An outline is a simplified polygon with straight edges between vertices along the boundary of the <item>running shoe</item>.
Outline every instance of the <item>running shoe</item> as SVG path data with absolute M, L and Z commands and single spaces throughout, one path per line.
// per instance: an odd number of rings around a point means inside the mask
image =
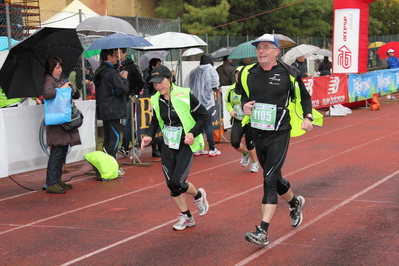
M 123 148 L 119 148 L 117 152 L 122 155 L 122 156 L 127 157 L 129 153 L 127 150 L 122 147 Z
M 201 216 L 205 215 L 208 211 L 209 210 L 209 206 L 208 202 L 206 198 L 206 193 L 204 189 L 202 188 L 200 188 L 197 190 L 201 192 L 201 196 L 199 199 L 195 200 L 195 203 L 197 207 L 199 215 Z
M 208 151 L 206 150 L 201 150 L 194 152 L 194 156 L 196 156 L 207 155 L 208 153 Z
M 119 168 L 118 171 L 118 176 L 123 176 L 125 173 L 125 171 L 121 168 Z
M 177 218 L 179 218 L 179 221 L 175 224 L 173 225 L 173 229 L 176 230 L 183 230 L 187 228 L 187 227 L 191 227 L 195 226 L 195 221 L 193 215 L 190 219 L 186 214 L 178 214 L 181 215 Z
M 208 157 L 213 157 L 221 155 L 221 152 L 215 148 L 214 150 L 210 150 L 208 155 L 210 156 Z
M 255 173 L 259 171 L 259 166 L 258 162 L 251 162 L 250 169 L 248 170 L 252 173 Z
M 256 226 L 256 230 L 253 232 L 247 232 L 245 235 L 245 239 L 250 242 L 255 244 L 263 246 L 267 246 L 269 244 L 268 235 L 264 230 L 262 230 L 260 226 Z
M 303 217 L 302 210 L 305 204 L 305 200 L 304 197 L 300 196 L 297 196 L 297 198 L 299 202 L 298 206 L 293 208 L 289 208 L 290 210 L 291 223 L 292 227 L 296 227 L 300 225 L 302 223 Z
M 249 165 L 250 160 L 250 156 L 248 150 L 246 155 L 242 154 L 242 157 L 240 163 L 242 167 L 245 167 Z

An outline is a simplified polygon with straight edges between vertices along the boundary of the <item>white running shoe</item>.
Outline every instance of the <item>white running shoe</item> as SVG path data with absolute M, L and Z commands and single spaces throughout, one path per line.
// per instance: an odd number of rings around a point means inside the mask
M 208 154 L 210 156 L 208 157 L 213 157 L 221 155 L 221 152 L 215 148 L 214 150 L 210 150 Z
M 296 196 L 299 202 L 297 207 L 292 208 L 288 208 L 290 209 L 290 213 L 291 223 L 292 227 L 296 227 L 300 225 L 302 223 L 303 217 L 302 209 L 303 209 L 305 204 L 305 200 L 303 196 Z
M 206 150 L 198 150 L 200 151 L 195 151 L 194 153 L 194 157 L 195 156 L 207 155 L 208 153 L 208 151 Z
M 200 198 L 196 200 L 195 199 L 195 203 L 197 207 L 199 215 L 201 216 L 205 215 L 208 211 L 209 210 L 209 206 L 208 202 L 206 198 L 206 193 L 204 189 L 202 188 L 200 188 L 197 190 L 201 192 L 201 198 Z
M 246 155 L 243 155 L 242 153 L 242 157 L 240 161 L 241 166 L 244 167 L 248 166 L 250 161 L 250 156 L 248 150 Z
M 183 230 L 187 228 L 187 227 L 191 227 L 195 226 L 195 221 L 193 215 L 190 219 L 186 214 L 182 214 L 180 213 L 178 219 L 179 217 L 179 221 L 175 224 L 173 225 L 173 229 L 176 230 Z
M 258 162 L 251 162 L 250 169 L 248 170 L 252 173 L 255 173 L 259 171 L 259 166 Z
M 120 167 L 118 170 L 118 176 L 123 176 L 125 173 L 125 171 Z

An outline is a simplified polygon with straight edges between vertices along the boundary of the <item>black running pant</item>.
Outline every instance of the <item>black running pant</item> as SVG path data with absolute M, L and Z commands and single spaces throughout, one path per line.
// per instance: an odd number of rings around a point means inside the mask
M 285 160 L 290 138 L 290 130 L 285 131 L 265 131 L 260 134 L 254 131 L 253 132 L 253 137 L 259 162 L 263 169 L 264 183 L 263 185 L 264 189 L 264 195 L 262 199 L 262 204 L 278 204 L 278 195 L 283 195 L 289 190 L 290 186 L 289 182 L 281 175 L 281 169 Z

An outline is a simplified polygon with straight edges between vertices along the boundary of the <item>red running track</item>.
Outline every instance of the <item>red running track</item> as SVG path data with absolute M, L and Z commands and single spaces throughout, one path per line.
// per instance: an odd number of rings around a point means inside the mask
M 278 208 L 269 230 L 271 244 L 265 249 L 243 240 L 245 232 L 254 230 L 254 225 L 260 223 L 260 203 L 262 195 L 262 173 L 252 173 L 239 165 L 240 155 L 232 149 L 229 143 L 219 143 L 216 147 L 222 151 L 222 155 L 214 158 L 203 156 L 195 158 L 189 181 L 207 191 L 210 209 L 207 215 L 199 218 L 193 201 L 188 201 L 197 223 L 195 227 L 180 231 L 171 230 L 179 211 L 170 198 L 158 160 L 152 163 L 152 167 L 124 166 L 126 177 L 107 182 L 100 182 L 90 175 L 76 177 L 70 182 L 75 188 L 62 195 L 54 195 L 39 191 L 32 192 L 19 187 L 9 178 L 0 179 L 0 265 L 397 265 L 399 254 L 399 236 L 397 226 L 399 218 L 398 192 L 399 170 L 399 102 L 386 102 L 380 97 L 381 107 L 380 111 L 372 111 L 368 108 L 354 109 L 352 114 L 342 117 L 326 117 L 324 126 L 291 141 L 289 153 L 282 174 L 291 182 L 294 193 L 305 196 L 304 221 L 300 227 L 292 228 L 290 224 L 288 204 L 280 200 Z M 45 169 L 12 176 L 16 181 L 29 188 L 41 188 L 45 179 Z M 84 161 L 68 165 L 64 179 L 87 172 L 91 167 Z M 140 157 L 143 162 L 152 161 L 151 149 L 147 148 Z M 130 161 L 126 159 L 118 159 L 120 163 Z

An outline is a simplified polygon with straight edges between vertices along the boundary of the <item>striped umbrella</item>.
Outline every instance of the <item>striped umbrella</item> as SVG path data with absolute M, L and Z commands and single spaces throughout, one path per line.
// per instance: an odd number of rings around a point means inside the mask
M 239 59 L 248 58 L 257 57 L 256 48 L 256 47 L 252 45 L 252 42 L 254 41 L 249 41 L 239 45 L 233 50 L 232 51 L 229 56 L 228 59 Z

